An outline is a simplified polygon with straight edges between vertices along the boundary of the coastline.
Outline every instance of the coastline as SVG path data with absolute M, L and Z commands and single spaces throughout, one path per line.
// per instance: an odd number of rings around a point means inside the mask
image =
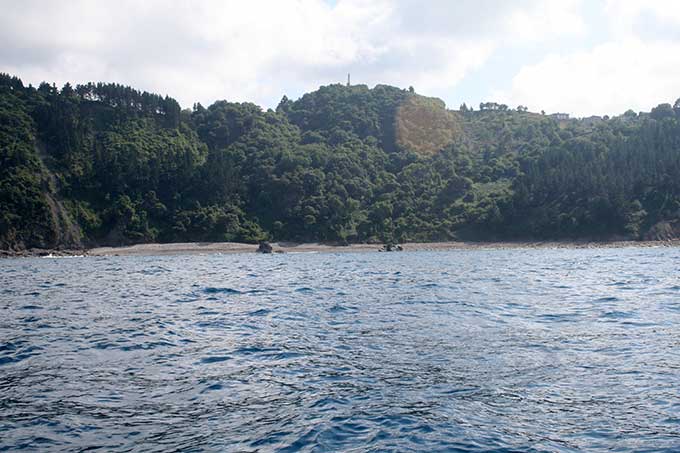
M 577 241 L 558 241 L 484 242 L 453 242 L 407 243 L 401 244 L 404 252 L 425 251 L 473 250 L 526 249 L 554 249 L 563 248 L 574 249 L 597 248 L 652 247 L 680 247 L 680 240 L 673 241 L 611 241 L 607 242 Z M 232 243 L 225 243 L 186 243 L 164 244 L 142 244 L 126 247 L 107 247 L 88 250 L 88 256 L 134 256 L 157 255 L 194 254 L 219 254 L 256 253 L 258 244 Z M 346 246 L 314 243 L 271 242 L 274 253 L 355 253 L 378 252 L 383 248 L 383 244 L 351 244 Z
M 155 243 L 113 247 L 99 247 L 88 249 L 60 250 L 32 249 L 18 252 L 10 251 L 0 251 L 0 257 L 63 257 L 102 256 L 153 256 L 176 255 L 227 254 L 239 254 L 256 253 L 258 245 L 232 242 L 193 242 L 189 243 Z M 506 242 L 453 242 L 407 243 L 401 244 L 404 252 L 423 251 L 478 250 L 530 249 L 586 249 L 640 247 L 680 247 L 680 239 L 664 241 L 528 241 Z M 379 252 L 383 248 L 383 244 L 352 244 L 346 246 L 318 243 L 271 242 L 274 253 L 354 253 Z

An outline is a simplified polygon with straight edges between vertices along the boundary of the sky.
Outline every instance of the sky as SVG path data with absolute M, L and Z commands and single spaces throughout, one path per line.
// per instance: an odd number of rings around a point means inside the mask
M 418 93 L 443 99 L 451 109 L 464 102 L 473 106 L 489 101 L 528 106 L 531 111 L 564 112 L 575 116 L 618 115 L 629 109 L 646 112 L 661 102 L 673 103 L 680 95 L 680 1 L 676 0 L 165 0 L 20 0 L 0 0 L 0 71 L 18 76 L 26 83 L 55 82 L 58 86 L 93 81 L 115 82 L 176 98 L 185 109 L 198 102 L 206 106 L 217 100 L 248 101 L 273 109 L 284 95 L 294 99 L 325 84 L 344 83 L 350 72 L 353 84 L 386 84 L 407 88 L 412 85 Z

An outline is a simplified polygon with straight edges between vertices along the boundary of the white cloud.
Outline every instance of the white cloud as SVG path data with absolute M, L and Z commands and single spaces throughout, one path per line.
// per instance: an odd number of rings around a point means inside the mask
M 513 40 L 521 39 L 529 41 L 542 41 L 554 36 L 569 35 L 578 35 L 585 32 L 585 23 L 580 13 L 582 0 L 549 0 L 538 3 L 534 8 L 516 10 L 510 15 L 509 20 L 511 27 L 511 36 Z
M 663 102 L 673 102 L 680 93 L 680 45 L 666 42 L 646 43 L 632 37 L 631 39 L 607 43 L 590 50 L 563 56 L 552 55 L 535 65 L 525 67 L 516 75 L 510 93 L 497 93 L 497 98 L 514 106 L 523 103 L 534 109 L 544 109 L 549 112 L 567 112 L 580 116 L 596 114 L 619 114 L 629 109 L 649 111 L 653 106 Z
M 675 0 L 607 0 L 602 11 L 609 22 L 595 25 L 607 29 L 606 41 L 588 49 L 571 52 L 553 52 L 545 56 L 537 63 L 524 66 L 513 78 L 511 88 L 504 92 L 494 92 L 494 98 L 511 105 L 524 104 L 535 110 L 543 109 L 549 112 L 567 112 L 580 116 L 612 114 L 620 114 L 630 108 L 637 111 L 648 111 L 658 103 L 673 102 L 680 94 L 680 35 L 673 32 L 680 23 L 680 3 Z
M 634 33 L 635 25 L 642 15 L 647 14 L 651 15 L 656 20 L 662 23 L 676 25 L 680 24 L 680 3 L 676 0 L 606 0 L 605 13 L 610 19 L 610 27 L 617 37 L 628 37 Z
M 197 101 L 207 104 L 217 99 L 250 100 L 272 107 L 283 94 L 296 95 L 325 84 L 343 80 L 347 72 L 352 72 L 354 81 L 367 84 L 386 83 L 402 86 L 414 85 L 421 92 L 444 97 L 472 70 L 481 66 L 509 38 L 528 43 L 582 31 L 583 23 L 577 11 L 581 1 L 507 0 L 432 0 L 426 3 L 419 0 L 340 0 L 333 6 L 322 0 L 207 0 L 199 1 L 135 0 L 107 1 L 73 0 L 68 2 L 25 0 L 0 0 L 0 71 L 13 73 L 32 83 L 44 80 L 58 82 L 114 81 L 176 97 L 186 107 Z

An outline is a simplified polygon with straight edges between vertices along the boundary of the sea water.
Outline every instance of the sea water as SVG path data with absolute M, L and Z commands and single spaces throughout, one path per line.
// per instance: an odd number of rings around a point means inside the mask
M 0 450 L 69 451 L 417 451 L 680 451 L 680 249 L 672 248 L 463 250 L 442 252 L 114 257 L 0 260 Z

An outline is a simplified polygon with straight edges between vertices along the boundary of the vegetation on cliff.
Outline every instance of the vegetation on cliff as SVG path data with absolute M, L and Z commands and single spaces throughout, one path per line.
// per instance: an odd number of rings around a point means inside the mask
M 389 86 L 326 86 L 295 101 L 283 98 L 276 110 L 263 110 L 254 104 L 219 101 L 206 108 L 197 103 L 191 110 L 181 110 L 176 100 L 114 84 L 102 84 L 26 87 L 18 78 L 0 74 L 0 248 L 68 247 L 149 242 L 294 240 L 298 241 L 383 242 L 467 239 L 660 238 L 677 235 L 680 221 L 680 103 L 659 105 L 648 114 L 630 112 L 614 118 L 559 121 L 548 116 L 488 103 L 480 110 L 447 111 L 442 102 Z

